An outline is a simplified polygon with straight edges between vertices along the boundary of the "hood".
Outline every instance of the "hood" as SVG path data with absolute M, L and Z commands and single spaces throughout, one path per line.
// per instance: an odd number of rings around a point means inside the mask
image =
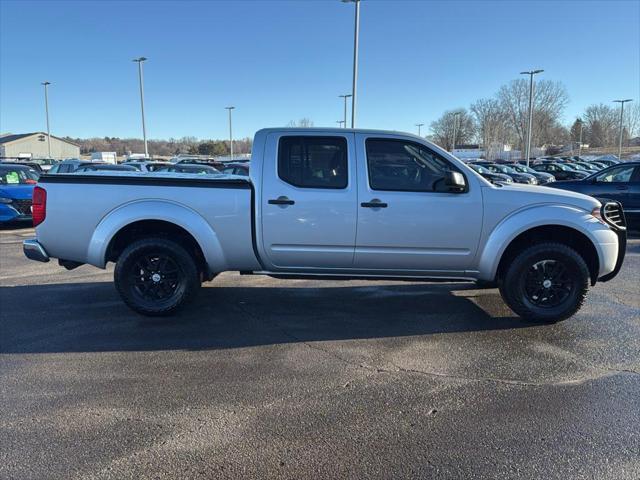
M 485 187 L 485 195 L 490 199 L 491 203 L 497 202 L 512 211 L 527 205 L 541 204 L 546 203 L 555 203 L 569 205 L 591 212 L 594 208 L 599 206 L 600 202 L 592 197 L 576 192 L 543 186 L 538 186 L 523 184 L 502 184 L 502 187 Z
M 0 197 L 2 197 L 19 200 L 31 199 L 33 194 L 33 190 L 35 185 L 27 184 L 19 184 L 17 185 L 4 185 L 0 187 Z

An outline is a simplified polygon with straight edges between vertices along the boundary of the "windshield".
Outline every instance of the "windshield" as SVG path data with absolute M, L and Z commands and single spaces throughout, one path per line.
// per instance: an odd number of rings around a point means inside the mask
M 0 185 L 36 184 L 37 183 L 39 176 L 34 170 L 24 168 L 26 169 L 7 168 L 3 167 L 0 170 Z
M 491 173 L 489 170 L 484 167 L 480 165 L 471 165 L 469 166 L 477 172 L 483 174 Z
M 525 165 L 514 165 L 514 167 L 513 168 L 519 172 L 524 173 L 538 173 L 530 167 L 528 167 Z

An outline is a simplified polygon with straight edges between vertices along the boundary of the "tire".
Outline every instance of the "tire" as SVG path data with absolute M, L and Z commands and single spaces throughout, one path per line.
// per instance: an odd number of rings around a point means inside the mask
M 506 304 L 518 315 L 527 320 L 542 323 L 553 323 L 569 318 L 581 308 L 588 292 L 590 275 L 586 262 L 576 251 L 566 245 L 558 243 L 540 243 L 527 248 L 515 257 L 507 268 L 499 283 L 500 293 Z
M 178 243 L 162 238 L 153 237 L 135 241 L 124 250 L 118 259 L 114 273 L 115 286 L 126 305 L 136 312 L 146 316 L 166 316 L 174 313 L 191 300 L 197 293 L 200 287 L 200 275 L 194 258 Z

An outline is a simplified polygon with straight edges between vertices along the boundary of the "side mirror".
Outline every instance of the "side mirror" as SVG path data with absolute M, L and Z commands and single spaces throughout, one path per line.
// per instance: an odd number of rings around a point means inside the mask
M 453 192 L 464 192 L 466 189 L 466 184 L 464 176 L 460 172 L 454 171 L 447 171 L 445 174 L 445 185 L 448 191 Z

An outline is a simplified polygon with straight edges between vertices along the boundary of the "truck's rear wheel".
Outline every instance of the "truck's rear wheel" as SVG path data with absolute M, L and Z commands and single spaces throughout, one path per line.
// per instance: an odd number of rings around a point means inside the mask
M 132 309 L 141 314 L 149 316 L 163 316 L 171 314 L 180 308 L 196 294 L 200 286 L 200 277 L 194 258 L 178 243 L 162 238 L 149 238 L 135 241 L 123 251 L 117 262 L 114 274 L 115 285 L 124 302 Z
M 556 322 L 570 317 L 580 309 L 586 297 L 589 285 L 589 270 L 583 258 L 573 249 L 563 244 L 555 243 L 542 243 L 527 248 L 513 259 L 500 280 L 500 292 L 507 305 L 518 315 L 528 320 L 547 323 Z

